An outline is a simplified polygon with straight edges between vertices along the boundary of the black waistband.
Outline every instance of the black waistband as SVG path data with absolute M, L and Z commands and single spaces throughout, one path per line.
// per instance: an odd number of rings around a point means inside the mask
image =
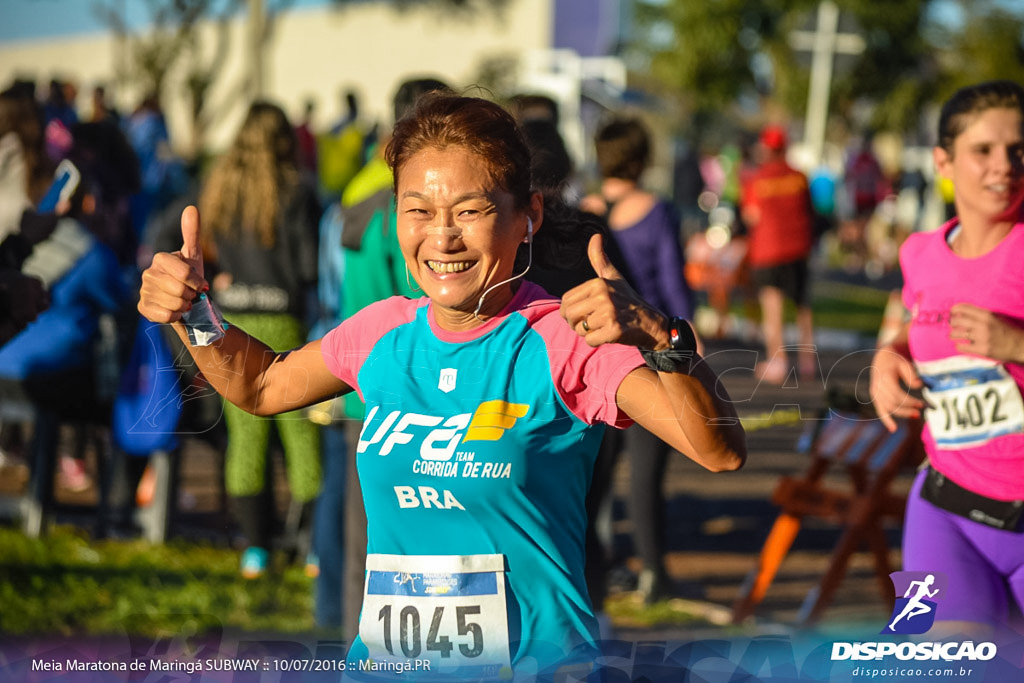
M 970 520 L 1001 530 L 1017 530 L 1024 508 L 1024 501 L 1001 501 L 978 494 L 959 485 L 933 468 L 929 467 L 921 489 L 921 497 L 936 506 Z

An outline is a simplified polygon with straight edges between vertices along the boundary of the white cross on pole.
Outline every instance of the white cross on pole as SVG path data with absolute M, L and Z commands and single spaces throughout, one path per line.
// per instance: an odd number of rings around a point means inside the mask
M 795 50 L 812 51 L 811 73 L 806 116 L 804 143 L 808 146 L 812 163 L 818 165 L 822 158 L 835 53 L 855 55 L 864 51 L 865 43 L 862 37 L 856 34 L 838 33 L 839 9 L 832 0 L 822 0 L 818 7 L 816 27 L 814 31 L 794 31 L 789 34 L 789 43 Z

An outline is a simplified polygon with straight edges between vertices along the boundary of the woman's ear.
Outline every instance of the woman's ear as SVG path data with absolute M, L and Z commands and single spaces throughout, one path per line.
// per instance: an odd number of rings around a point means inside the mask
M 951 180 L 952 178 L 951 166 L 952 162 L 952 155 L 943 148 L 936 145 L 933 149 L 933 160 L 936 171 L 944 177 Z
M 527 212 L 529 220 L 527 228 L 527 234 L 524 241 L 531 240 L 535 237 L 540 228 L 543 221 L 543 216 L 544 202 L 542 193 L 538 192 L 534 192 L 531 196 L 529 208 Z

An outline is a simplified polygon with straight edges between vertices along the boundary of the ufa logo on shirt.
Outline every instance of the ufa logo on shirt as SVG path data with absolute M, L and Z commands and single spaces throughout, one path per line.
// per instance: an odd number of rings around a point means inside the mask
M 884 634 L 923 634 L 931 628 L 936 617 L 937 603 L 946 589 L 947 581 L 945 574 L 938 572 L 917 572 L 904 571 L 890 573 L 897 597 L 888 625 L 880 632 Z

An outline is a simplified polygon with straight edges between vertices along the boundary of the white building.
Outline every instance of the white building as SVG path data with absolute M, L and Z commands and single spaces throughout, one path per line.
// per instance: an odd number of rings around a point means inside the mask
M 558 45 L 558 33 L 566 40 L 586 36 L 590 44 L 581 47 L 586 57 L 601 50 L 595 37 L 605 36 L 609 48 L 613 43 L 621 9 L 619 0 L 508 0 L 501 12 L 485 10 L 466 17 L 429 6 L 399 11 L 389 2 L 355 2 L 338 5 L 325 0 L 297 0 L 290 9 L 278 16 L 263 55 L 263 95 L 282 104 L 290 115 L 298 119 L 307 98 L 317 103 L 315 126 L 327 126 L 343 114 L 343 93 L 349 89 L 359 94 L 362 117 L 389 125 L 391 96 L 406 77 L 437 76 L 459 89 L 476 84 L 486 63 L 517 63 L 525 53 L 570 45 Z M 25 37 L 6 35 L 0 38 L 0 84 L 9 84 L 16 78 L 30 78 L 43 87 L 52 77 L 73 81 L 79 86 L 78 108 L 89 108 L 88 93 L 96 83 L 105 83 L 121 111 L 130 111 L 144 93 L 116 81 L 130 55 L 125 43 L 94 21 L 88 26 L 83 20 L 82 29 Z M 249 77 L 254 71 L 248 15 L 240 14 L 228 23 L 226 60 L 210 91 L 205 142 L 212 150 L 225 146 L 238 126 L 250 100 Z M 162 97 L 175 145 L 186 150 L 194 137 L 180 69 L 170 75 Z M 34 3 L 23 0 L 4 0 L 5 12 L 39 12 L 82 11 L 80 0 Z M 202 59 L 211 60 L 217 42 L 216 25 L 209 21 L 199 28 Z M 595 30 L 579 31 L 588 24 L 596 25 Z

